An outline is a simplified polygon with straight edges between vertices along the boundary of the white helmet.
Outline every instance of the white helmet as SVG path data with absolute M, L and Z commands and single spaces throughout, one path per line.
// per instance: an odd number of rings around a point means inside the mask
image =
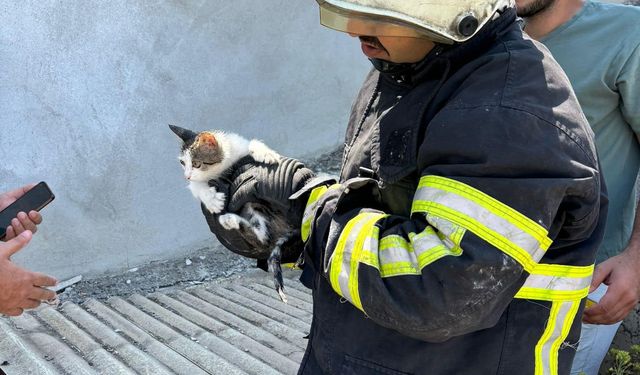
M 440 43 L 452 44 L 456 42 L 463 42 L 471 38 L 488 22 L 495 16 L 497 11 L 514 6 L 514 0 L 434 0 L 430 1 L 410 0 L 316 0 L 320 6 L 320 18 L 323 25 L 333 29 L 354 34 L 374 36 L 398 36 L 427 38 Z

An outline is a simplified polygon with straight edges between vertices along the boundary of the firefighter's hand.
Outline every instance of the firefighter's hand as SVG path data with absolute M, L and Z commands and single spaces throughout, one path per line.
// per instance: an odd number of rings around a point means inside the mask
M 6 241 L 10 240 L 19 234 L 27 230 L 31 231 L 33 233 L 37 232 L 37 227 L 42 221 L 41 215 L 35 211 L 28 212 L 30 213 L 21 212 L 12 220 L 10 225 L 6 228 L 6 233 L 4 239 Z M 34 184 L 30 184 L 6 193 L 0 194 L 0 211 L 7 207 L 14 202 L 28 191 L 36 185 Z
M 634 308 L 640 300 L 640 274 L 638 271 L 640 268 L 640 257 L 635 249 L 628 249 L 619 255 L 615 256 L 596 266 L 591 286 L 591 291 L 595 290 L 602 282 L 608 286 L 608 290 L 599 303 L 585 310 L 583 317 L 583 322 L 591 324 L 602 324 L 607 325 L 616 323 L 622 321 Z
M 21 268 L 12 263 L 10 259 L 11 256 L 22 249 L 30 240 L 33 234 L 29 231 L 25 231 L 16 237 L 4 243 L 0 243 L 0 313 L 11 316 L 17 316 L 22 314 L 23 310 L 38 307 L 42 301 L 54 299 L 56 296 L 55 292 L 42 288 L 46 286 L 56 286 L 57 280 L 49 276 L 43 274 L 31 272 Z
M 304 186 L 306 182 L 316 175 L 297 160 L 288 158 L 281 158 L 277 165 L 255 165 L 233 176 L 229 192 L 228 212 L 239 212 L 244 205 L 249 202 L 261 202 L 270 206 L 274 211 L 285 215 L 292 224 L 300 225 L 305 203 L 301 199 L 295 200 L 289 198 Z
M 274 214 L 285 218 L 289 225 L 293 228 L 301 226 L 301 219 L 306 201 L 302 199 L 290 199 L 291 195 L 301 189 L 308 180 L 313 177 L 314 173 L 297 160 L 283 157 L 278 160 L 277 164 L 270 164 L 256 163 L 252 161 L 238 165 L 225 178 L 209 182 L 209 186 L 215 186 L 218 191 L 227 195 L 226 206 L 222 213 L 233 213 L 240 214 L 247 203 L 259 203 L 264 206 L 268 206 Z M 203 207 L 202 211 L 211 230 L 222 244 L 233 252 L 243 254 L 252 252 L 253 245 L 243 236 L 247 235 L 242 231 L 224 229 L 219 220 L 219 215 L 212 215 Z

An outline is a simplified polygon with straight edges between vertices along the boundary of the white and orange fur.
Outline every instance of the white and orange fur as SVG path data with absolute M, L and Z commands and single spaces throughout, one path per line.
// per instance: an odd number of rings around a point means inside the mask
M 215 130 L 197 133 L 180 127 L 170 125 L 171 129 L 183 142 L 179 158 L 184 170 L 184 177 L 189 181 L 188 188 L 192 193 L 217 220 L 221 227 L 229 231 L 239 231 L 248 245 L 242 249 L 229 249 L 243 256 L 265 261 L 269 271 L 273 273 L 275 288 L 283 302 L 287 301 L 284 291 L 281 264 L 283 254 L 288 258 L 297 254 L 302 246 L 299 233 L 299 223 L 290 223 L 287 216 L 279 214 L 265 202 L 247 202 L 238 213 L 232 212 L 223 213 L 226 203 L 225 193 L 217 191 L 215 187 L 210 186 L 210 182 L 217 180 L 240 159 L 249 156 L 257 163 L 276 166 L 283 160 L 280 155 L 258 140 L 248 140 L 238 135 Z
M 180 154 L 179 159 L 184 169 L 184 177 L 189 181 L 188 187 L 195 198 L 202 202 L 210 213 L 217 214 L 224 210 L 226 198 L 225 194 L 217 191 L 215 187 L 209 187 L 208 181 L 217 179 L 225 171 L 242 158 L 249 155 L 258 163 L 272 164 L 277 163 L 281 156 L 262 142 L 255 139 L 249 140 L 237 134 L 215 130 L 205 132 L 212 136 L 211 140 L 222 152 L 222 157 L 219 163 L 206 166 L 202 163 L 197 169 L 194 165 L 189 147 L 184 148 Z M 246 219 L 234 213 L 226 213 L 218 217 L 221 226 L 228 230 L 236 230 L 240 228 L 241 222 L 246 221 Z M 256 235 L 262 242 L 266 243 L 268 235 L 264 218 L 255 212 L 251 212 L 258 223 L 254 226 Z M 180 137 L 176 130 L 177 126 L 171 128 Z

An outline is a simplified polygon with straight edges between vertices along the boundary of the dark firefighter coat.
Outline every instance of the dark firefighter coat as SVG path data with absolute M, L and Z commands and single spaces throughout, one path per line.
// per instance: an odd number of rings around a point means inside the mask
M 606 215 L 606 198 L 591 131 L 564 73 L 543 46 L 522 35 L 513 10 L 508 10 L 468 42 L 452 47 L 437 47 L 421 63 L 408 67 L 389 66 L 370 72 L 353 107 L 348 129 L 340 185 L 311 187 L 302 227 L 306 263 L 302 281 L 313 289 L 314 317 L 307 351 L 300 369 L 300 374 L 507 374 L 568 374 L 579 339 L 581 316 L 593 271 L 594 254 L 601 239 Z

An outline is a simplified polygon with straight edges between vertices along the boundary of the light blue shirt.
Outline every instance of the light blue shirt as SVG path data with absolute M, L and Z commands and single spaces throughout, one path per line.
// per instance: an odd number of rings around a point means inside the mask
M 636 136 L 640 131 L 640 7 L 636 7 L 587 1 L 581 11 L 568 21 L 541 40 L 550 50 L 569 77 L 585 114 L 594 131 L 602 169 L 607 186 L 609 198 L 609 211 L 604 240 L 597 254 L 598 262 L 618 254 L 627 246 L 633 229 L 636 206 L 636 180 L 640 164 L 640 145 Z

